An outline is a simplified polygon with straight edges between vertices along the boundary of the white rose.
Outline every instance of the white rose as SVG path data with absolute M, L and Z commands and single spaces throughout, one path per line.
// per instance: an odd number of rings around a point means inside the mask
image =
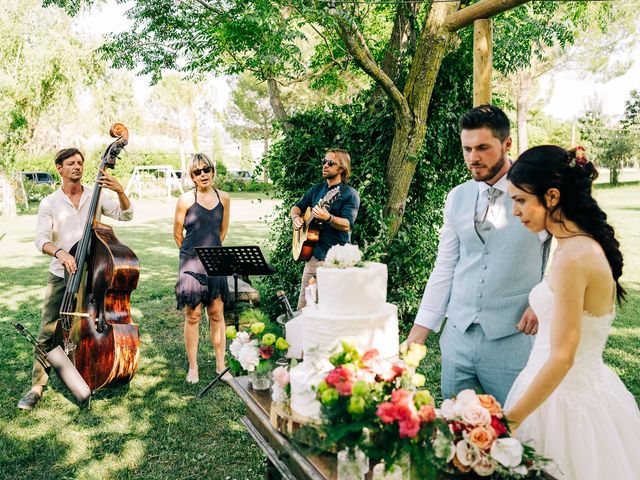
M 343 245 L 335 245 L 328 250 L 325 259 L 325 266 L 329 267 L 346 268 L 353 267 L 360 262 L 362 258 L 362 254 L 357 246 L 349 244 Z
M 461 409 L 460 416 L 462 421 L 470 425 L 491 425 L 491 415 L 487 409 L 477 404 L 470 403 L 466 405 Z
M 259 362 L 259 352 L 257 346 L 254 342 L 252 342 L 243 345 L 240 350 L 237 358 L 240 363 L 242 368 L 247 371 L 250 372 L 254 371 Z
M 476 462 L 472 467 L 474 471 L 477 475 L 485 477 L 493 474 L 496 468 L 496 464 L 490 460 L 487 456 L 480 456 Z
M 451 399 L 445 399 L 442 403 L 439 410 L 437 410 L 437 414 L 441 417 L 447 420 L 453 419 L 454 414 L 454 410 L 455 402 Z
M 490 450 L 490 455 L 501 464 L 506 467 L 516 467 L 522 462 L 523 446 L 516 438 L 498 438 L 493 443 Z
M 475 449 L 468 443 L 464 440 L 460 440 L 456 445 L 456 455 L 460 463 L 465 466 L 470 466 L 477 461 L 477 453 Z

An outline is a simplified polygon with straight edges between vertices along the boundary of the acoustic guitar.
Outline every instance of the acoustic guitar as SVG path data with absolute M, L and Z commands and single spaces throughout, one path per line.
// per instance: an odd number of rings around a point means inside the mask
M 320 230 L 322 221 L 313 216 L 312 209 L 308 207 L 302 217 L 304 221 L 302 227 L 298 230 L 293 230 L 292 252 L 294 260 L 299 261 L 308 261 L 312 256 L 315 245 L 320 240 Z M 331 188 L 317 204 L 317 206 L 328 208 L 333 202 L 339 198 L 340 194 L 340 188 Z

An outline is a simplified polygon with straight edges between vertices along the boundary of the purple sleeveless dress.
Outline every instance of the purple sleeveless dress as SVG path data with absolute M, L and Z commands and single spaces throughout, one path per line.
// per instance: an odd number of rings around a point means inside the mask
M 210 210 L 197 203 L 197 191 L 194 192 L 195 198 L 194 204 L 187 210 L 184 221 L 185 235 L 180 251 L 179 274 L 175 289 L 177 302 L 177 309 L 181 310 L 186 304 L 195 309 L 199 303 L 207 307 L 219 296 L 227 304 L 230 298 L 227 280 L 225 276 L 206 277 L 206 271 L 195 251 L 194 247 L 203 246 L 221 246 L 220 233 L 224 210 L 218 191 L 214 189 L 219 201 L 217 205 Z M 194 276 L 186 272 L 192 272 L 202 279 L 206 278 L 203 284 Z

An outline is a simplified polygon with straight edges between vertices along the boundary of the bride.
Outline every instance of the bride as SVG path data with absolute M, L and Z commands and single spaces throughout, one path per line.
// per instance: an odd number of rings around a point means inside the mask
M 513 165 L 508 174 L 510 196 L 513 200 L 513 213 L 531 231 L 538 232 L 545 229 L 557 239 L 557 247 L 548 277 L 535 287 L 530 294 L 530 303 L 539 318 L 539 331 L 527 365 L 515 382 L 505 403 L 506 416 L 511 420 L 517 437 L 532 444 L 538 452 L 553 459 L 556 465 L 549 472 L 560 479 L 583 480 L 609 478 L 619 480 L 640 478 L 640 412 L 634 398 L 615 373 L 604 364 L 602 354 L 615 314 L 614 298 L 620 302 L 626 294 L 619 282 L 623 261 L 613 229 L 606 221 L 606 216 L 591 195 L 592 182 L 598 176 L 594 166 L 585 157 L 581 146 L 571 152 L 555 146 L 539 146 L 525 151 Z

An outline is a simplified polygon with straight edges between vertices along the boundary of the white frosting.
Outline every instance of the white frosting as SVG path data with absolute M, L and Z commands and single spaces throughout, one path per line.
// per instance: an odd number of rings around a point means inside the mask
M 360 314 L 374 312 L 381 309 L 386 302 L 387 284 L 387 265 L 368 261 L 364 267 L 338 268 L 321 267 L 317 269 L 316 275 L 317 279 L 318 305 L 320 311 L 330 314 Z
M 303 350 L 305 359 L 326 358 L 340 348 L 341 341 L 346 341 L 356 347 L 359 351 L 363 352 L 375 347 L 383 358 L 397 357 L 399 350 L 399 342 L 397 308 L 394 304 L 384 303 L 375 313 L 342 315 L 338 314 L 329 314 L 317 309 L 304 309 L 302 317 L 303 321 Z

